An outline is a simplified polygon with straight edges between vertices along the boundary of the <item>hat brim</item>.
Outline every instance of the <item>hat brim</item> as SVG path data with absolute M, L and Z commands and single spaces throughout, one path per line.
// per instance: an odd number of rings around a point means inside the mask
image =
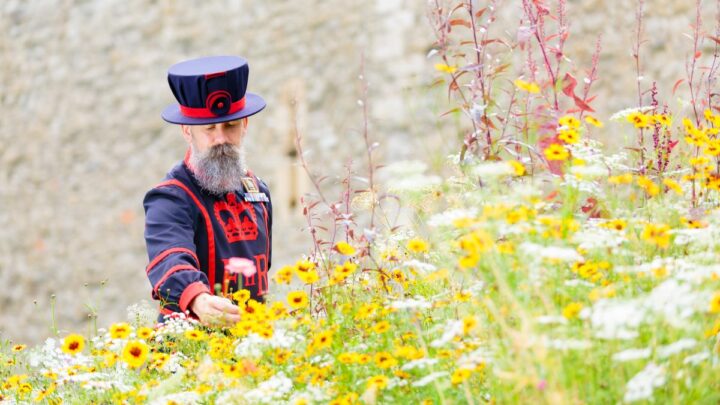
M 185 116 L 181 113 L 179 104 L 174 104 L 169 106 L 164 109 L 161 115 L 164 120 L 173 124 L 196 125 L 203 125 L 226 122 L 235 120 L 251 116 L 261 111 L 266 107 L 266 103 L 262 97 L 253 93 L 246 92 L 245 97 L 245 104 L 244 108 L 232 114 L 222 116 L 207 118 L 193 118 Z

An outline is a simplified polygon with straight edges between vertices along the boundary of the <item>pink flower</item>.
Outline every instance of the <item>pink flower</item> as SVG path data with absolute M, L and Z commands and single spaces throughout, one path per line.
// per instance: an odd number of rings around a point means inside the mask
M 232 274 L 236 274 L 240 273 L 246 278 L 252 277 L 257 271 L 254 263 L 250 260 L 245 258 L 238 257 L 230 258 L 225 266 L 225 270 Z

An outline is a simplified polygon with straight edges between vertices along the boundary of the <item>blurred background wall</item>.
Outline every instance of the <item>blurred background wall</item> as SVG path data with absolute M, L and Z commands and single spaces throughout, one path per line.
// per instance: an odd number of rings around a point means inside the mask
M 150 287 L 143 270 L 147 262 L 143 236 L 143 195 L 184 155 L 185 145 L 178 128 L 159 119 L 162 108 L 174 101 L 166 82 L 167 67 L 181 60 L 213 54 L 236 54 L 248 58 L 250 66 L 249 90 L 265 96 L 269 108 L 252 118 L 247 144 L 249 164 L 270 185 L 275 206 L 273 268 L 293 262 L 310 247 L 298 202 L 299 194 L 308 191 L 307 181 L 294 162 L 292 101 L 297 100 L 297 117 L 311 165 L 323 174 L 339 176 L 349 156 L 362 163 L 361 111 L 358 105 L 360 56 L 364 52 L 371 111 L 371 136 L 381 144 L 379 152 L 382 161 L 441 157 L 458 150 L 458 131 L 452 119 L 437 122 L 437 115 L 449 108 L 441 90 L 432 90 L 427 86 L 439 75 L 426 57 L 434 38 L 426 16 L 428 2 L 417 0 L 176 1 L 168 0 L 3 0 L 0 11 L 0 337 L 34 344 L 50 334 L 51 296 L 55 296 L 56 321 L 61 331 L 87 331 L 89 313 L 97 312 L 100 326 L 126 318 L 126 306 L 150 297 Z M 600 117 L 636 104 L 634 67 L 630 47 L 634 24 L 634 3 L 618 0 L 569 0 L 571 31 L 567 55 L 579 66 L 588 66 L 597 36 L 603 34 L 603 51 L 595 105 Z M 694 2 L 678 0 L 646 0 L 645 80 L 657 80 L 666 98 L 675 80 L 683 76 L 685 56 L 692 51 L 690 41 L 684 36 L 694 19 Z M 500 2 L 501 21 L 496 34 L 514 38 L 518 19 L 518 1 Z M 715 7 L 709 0 L 703 17 L 712 26 Z

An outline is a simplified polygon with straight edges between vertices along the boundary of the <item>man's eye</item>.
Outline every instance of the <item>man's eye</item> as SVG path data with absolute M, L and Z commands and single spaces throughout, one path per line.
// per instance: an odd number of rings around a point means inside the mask
M 235 120 L 236 121 L 231 121 L 227 122 L 227 125 L 232 126 L 237 125 L 239 121 Z
M 210 130 L 214 129 L 215 126 L 213 125 L 209 125 L 211 126 L 206 126 L 205 128 L 206 130 Z

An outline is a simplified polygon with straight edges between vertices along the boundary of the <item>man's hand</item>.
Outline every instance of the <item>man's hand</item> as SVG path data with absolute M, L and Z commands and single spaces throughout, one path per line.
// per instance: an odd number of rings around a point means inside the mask
M 190 305 L 191 311 L 196 315 L 204 325 L 211 326 L 231 326 L 240 321 L 240 315 L 238 307 L 232 303 L 229 299 L 222 297 L 216 296 L 206 293 L 202 293 L 194 298 Z

